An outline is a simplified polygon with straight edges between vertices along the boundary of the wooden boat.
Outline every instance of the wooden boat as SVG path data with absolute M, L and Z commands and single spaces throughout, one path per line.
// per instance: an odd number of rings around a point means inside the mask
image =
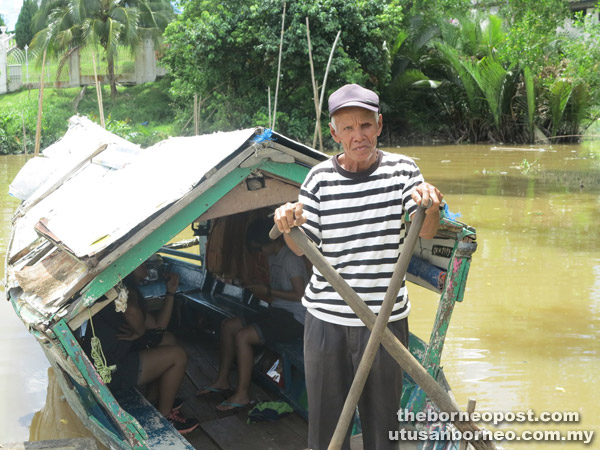
M 288 344 L 277 343 L 257 352 L 253 392 L 264 400 L 286 400 L 297 413 L 275 423 L 248 425 L 239 417 L 216 418 L 212 402 L 194 397 L 195 390 L 215 375 L 214 358 L 219 323 L 226 317 L 251 314 L 263 307 L 262 302 L 241 286 L 259 262 L 252 260 L 243 243 L 244 229 L 248 221 L 287 201 L 295 201 L 299 187 L 311 167 L 329 157 L 272 131 L 259 128 L 194 137 L 171 138 L 144 150 L 104 130 L 85 118 L 73 117 L 65 137 L 26 164 L 11 185 L 10 193 L 23 201 L 14 215 L 12 233 L 6 260 L 6 293 L 18 316 L 43 349 L 71 407 L 99 440 L 114 449 L 206 448 L 305 448 L 307 414 L 301 341 Z M 80 345 L 84 329 L 100 309 L 110 307 L 119 294 L 122 279 L 143 262 L 158 253 L 157 264 L 181 275 L 176 310 L 170 328 L 184 342 L 189 355 L 187 376 L 180 392 L 186 402 L 187 412 L 202 421 L 200 429 L 182 437 L 136 389 L 111 393 Z M 419 240 L 408 279 L 440 294 L 439 308 L 428 344 L 411 334 L 410 351 L 447 391 L 450 390 L 439 363 L 454 304 L 462 301 L 472 253 L 476 250 L 475 230 L 443 214 L 439 233 L 434 240 Z M 404 378 L 402 407 L 414 411 L 436 411 L 421 390 L 409 377 Z M 158 302 L 165 291 L 164 281 L 157 280 L 143 285 L 143 293 L 149 303 Z M 452 426 L 444 422 L 403 424 L 407 430 L 450 430 Z M 417 444 L 415 448 L 455 449 L 457 442 L 451 439 Z M 281 369 L 279 383 L 266 373 L 276 361 Z M 360 419 L 355 417 L 353 433 L 360 433 Z

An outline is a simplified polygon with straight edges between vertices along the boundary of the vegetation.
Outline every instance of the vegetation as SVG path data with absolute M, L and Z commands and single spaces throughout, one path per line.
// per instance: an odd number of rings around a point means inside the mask
M 172 123 L 173 112 L 167 93 L 169 83 L 165 80 L 131 87 L 119 87 L 116 102 L 105 104 L 106 125 L 108 130 L 144 147 L 151 145 L 172 135 L 180 134 L 178 130 L 174 130 Z M 37 119 L 37 110 L 38 90 L 24 91 L 0 96 L 0 154 L 21 153 L 26 148 L 29 153 L 33 152 Z M 63 89 L 44 89 L 44 111 L 42 124 L 41 145 L 42 149 L 61 138 L 67 130 L 68 119 L 75 114 L 85 115 L 99 123 L 99 117 L 95 87 L 85 87 L 83 99 L 74 107 L 82 89 L 77 88 Z M 104 89 L 104 95 L 108 95 L 108 85 Z
M 60 55 L 61 62 L 65 62 L 70 53 L 75 49 L 100 46 L 107 61 L 109 80 L 112 98 L 116 98 L 117 92 L 114 63 L 120 45 L 126 46 L 133 52 L 142 39 L 148 38 L 158 43 L 166 26 L 175 15 L 169 0 L 44 0 L 36 17 L 36 27 L 45 21 L 45 26 L 34 36 L 33 47 L 47 49 L 51 54 Z
M 22 49 L 26 46 L 30 46 L 31 42 L 36 31 L 33 25 L 33 19 L 38 10 L 38 4 L 37 0 L 24 0 L 23 4 L 18 17 L 15 27 L 15 38 L 17 46 Z
M 268 93 L 270 88 L 272 110 L 276 85 L 283 4 L 280 0 L 226 0 L 219 2 L 207 0 L 188 0 L 181 3 L 185 11 L 166 29 L 165 38 L 169 47 L 164 60 L 174 79 L 171 92 L 176 100 L 186 106 L 193 104 L 191 100 L 195 93 L 200 97 L 203 131 L 269 124 Z M 339 30 L 343 31 L 328 75 L 327 92 L 346 82 L 357 82 L 378 90 L 382 89 L 388 80 L 390 63 L 386 46 L 393 38 L 402 18 L 401 9 L 396 1 L 374 0 L 367 2 L 350 2 L 343 0 L 319 0 L 312 2 L 290 2 L 286 4 L 285 33 L 283 38 L 282 69 L 277 105 L 276 129 L 289 134 L 303 141 L 312 141 L 315 118 L 315 111 L 307 46 L 306 17 L 309 21 L 316 78 L 322 82 L 332 45 Z M 185 116 L 190 115 L 188 106 Z
M 485 9 L 475 12 L 457 8 L 455 3 L 450 13 L 426 21 L 422 13 L 408 16 L 393 53 L 392 80 L 384 94 L 392 107 L 391 121 L 386 121 L 392 132 L 410 129 L 436 134 L 455 142 L 475 142 L 486 141 L 527 143 L 542 137 L 556 138 L 564 135 L 564 140 L 576 140 L 597 117 L 600 94 L 598 83 L 598 28 L 585 21 L 576 21 L 571 32 L 560 29 L 569 13 L 563 0 L 547 0 L 542 2 L 508 2 L 497 15 L 486 13 Z M 418 129 L 428 123 L 427 130 Z M 428 124 L 439 124 L 437 129 Z
M 196 96 L 202 133 L 271 123 L 277 83 L 276 130 L 303 142 L 312 143 L 315 118 L 315 109 L 308 50 L 306 19 L 309 23 L 315 77 L 320 89 L 336 35 L 341 32 L 340 40 L 334 48 L 324 96 L 346 82 L 358 82 L 380 93 L 384 124 L 383 145 L 436 140 L 455 142 L 500 142 L 527 143 L 546 138 L 553 142 L 576 141 L 600 116 L 600 24 L 578 14 L 567 27 L 565 20 L 573 17 L 565 0 L 509 1 L 479 0 L 475 9 L 471 0 L 374 0 L 370 1 L 318 0 L 311 2 L 272 0 L 178 0 L 177 5 L 182 12 L 167 27 L 163 36 L 167 46 L 162 60 L 169 69 L 168 79 L 161 81 L 163 99 L 168 91 L 171 101 L 168 113 L 169 133 L 186 134 L 194 132 L 190 124 Z M 116 43 L 130 47 L 141 35 L 157 35 L 169 19 L 170 3 L 166 0 L 43 0 L 38 19 L 47 14 L 48 21 L 34 39 L 64 61 L 71 48 L 101 45 L 109 74 Z M 139 140 L 136 119 L 112 112 L 110 126 Z M 277 81 L 281 24 L 284 28 L 280 75 Z M 323 136 L 328 136 L 326 111 L 321 119 Z M 18 140 L 18 126 L 12 133 L 0 128 L 0 132 Z M 116 85 L 111 78 L 111 94 L 116 95 Z M 0 118 L 11 114 L 0 108 Z M 50 137 L 62 134 L 50 129 Z
M 0 26 L 5 26 L 6 24 L 2 15 L 0 15 Z
M 497 14 L 490 14 L 486 3 L 497 8 L 497 2 L 478 2 L 480 9 L 473 12 L 471 0 L 451 0 L 345 2 L 322 0 L 307 5 L 293 2 L 287 6 L 282 58 L 282 70 L 276 129 L 309 143 L 314 120 L 314 111 L 304 17 L 309 19 L 317 79 L 322 79 L 331 44 L 338 30 L 342 30 L 341 41 L 334 54 L 327 93 L 346 82 L 359 82 L 380 92 L 386 126 L 384 140 L 393 145 L 398 138 L 414 141 L 422 135 L 455 142 L 531 142 L 542 137 L 576 140 L 597 117 L 600 102 L 598 28 L 583 20 L 576 21 L 570 32 L 560 29 L 570 14 L 565 0 L 524 1 L 502 3 Z M 277 75 L 277 58 L 282 5 L 279 1 L 251 1 L 229 0 L 218 4 L 204 0 L 183 0 L 184 13 L 167 28 L 166 37 L 169 47 L 165 60 L 174 79 L 171 92 L 187 117 L 190 113 L 193 93 L 199 96 L 204 130 L 225 129 L 258 124 L 267 125 L 269 113 L 268 89 L 273 93 Z

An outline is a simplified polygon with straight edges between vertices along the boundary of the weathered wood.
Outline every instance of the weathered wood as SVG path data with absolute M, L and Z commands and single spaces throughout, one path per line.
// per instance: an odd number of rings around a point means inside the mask
M 81 263 L 63 251 L 56 249 L 56 251 L 35 264 L 25 267 L 18 271 L 14 271 L 14 275 L 22 289 L 29 294 L 37 295 L 42 301 L 44 306 L 52 304 L 52 302 L 61 297 L 63 291 L 76 282 L 81 273 L 86 270 L 85 265 Z
M 305 450 L 307 445 L 306 437 L 301 437 L 294 433 L 285 423 L 283 419 L 275 422 L 263 423 L 247 424 L 245 414 L 239 414 L 200 424 L 202 429 L 206 431 L 222 450 Z
M 117 298 L 117 293 L 114 288 L 110 290 L 105 294 L 107 299 L 102 301 L 95 302 L 89 309 L 83 311 L 68 322 L 68 326 L 73 330 L 78 329 L 85 321 L 89 319 L 90 313 L 93 316 Z
M 253 191 L 249 191 L 244 183 L 239 184 L 229 192 L 218 202 L 209 208 L 206 212 L 196 219 L 196 221 L 202 221 L 252 210 L 274 205 L 279 205 L 289 201 L 295 201 L 298 196 L 298 187 L 268 177 L 264 177 L 265 188 Z
M 476 400 L 470 398 L 468 401 L 467 407 L 467 411 L 470 415 L 471 414 L 475 411 L 476 404 Z M 467 450 L 468 444 L 469 446 L 468 442 L 463 439 L 460 443 L 459 448 L 459 450 Z

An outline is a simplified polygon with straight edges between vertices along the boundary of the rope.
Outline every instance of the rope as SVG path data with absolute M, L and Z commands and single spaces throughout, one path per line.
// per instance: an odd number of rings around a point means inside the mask
M 107 366 L 105 356 L 103 352 L 100 340 L 96 337 L 91 313 L 91 310 L 88 310 L 90 318 L 90 322 L 93 336 L 91 339 L 91 355 L 94 362 L 94 365 L 103 382 L 106 384 L 110 383 L 112 379 L 112 372 L 116 370 L 116 365 Z
M 125 312 L 127 308 L 128 290 L 125 285 L 121 281 L 117 287 L 119 291 L 116 299 L 115 300 L 115 310 L 118 312 Z

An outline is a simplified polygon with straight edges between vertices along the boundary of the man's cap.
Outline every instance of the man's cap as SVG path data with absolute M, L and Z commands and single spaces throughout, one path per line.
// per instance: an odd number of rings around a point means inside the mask
M 342 108 L 354 106 L 364 108 L 375 112 L 379 112 L 379 98 L 376 93 L 361 86 L 356 84 L 347 84 L 337 90 L 329 96 L 328 104 L 329 108 L 329 115 L 331 116 L 338 110 Z

